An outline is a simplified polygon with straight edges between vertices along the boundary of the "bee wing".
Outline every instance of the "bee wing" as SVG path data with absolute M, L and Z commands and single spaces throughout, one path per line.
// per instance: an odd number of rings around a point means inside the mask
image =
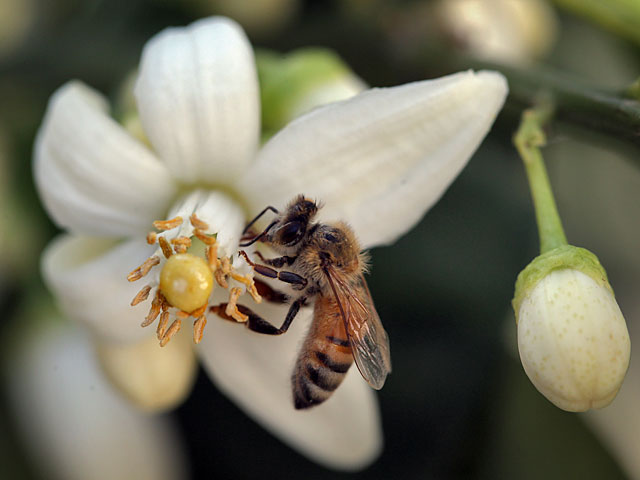
M 376 390 L 381 389 L 391 369 L 390 349 L 388 337 L 375 308 L 365 278 L 361 274 L 356 284 L 352 286 L 332 268 L 328 267 L 325 272 L 336 299 L 342 315 L 355 362 L 364 379 Z

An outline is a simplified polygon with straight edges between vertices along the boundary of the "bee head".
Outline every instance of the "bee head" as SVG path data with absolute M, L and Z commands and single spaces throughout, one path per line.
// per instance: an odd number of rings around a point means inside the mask
M 316 202 L 299 195 L 289 204 L 278 220 L 276 225 L 269 233 L 267 239 L 270 242 L 275 244 L 289 247 L 297 245 L 306 235 L 312 220 L 315 216 L 319 208 Z

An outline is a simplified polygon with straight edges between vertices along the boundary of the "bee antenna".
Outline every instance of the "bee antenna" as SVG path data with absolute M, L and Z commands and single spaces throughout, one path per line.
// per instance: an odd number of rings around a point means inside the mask
M 265 235 L 272 227 L 278 223 L 277 221 L 273 221 L 272 223 L 268 225 L 266 229 L 263 232 L 256 236 L 251 240 L 247 242 L 238 244 L 241 247 L 246 247 L 251 245 L 257 241 Z
M 270 210 L 279 215 L 279 211 L 274 207 L 272 206 L 268 206 L 262 210 L 257 216 L 248 223 L 242 233 L 244 235 L 254 223 L 260 219 L 266 212 Z

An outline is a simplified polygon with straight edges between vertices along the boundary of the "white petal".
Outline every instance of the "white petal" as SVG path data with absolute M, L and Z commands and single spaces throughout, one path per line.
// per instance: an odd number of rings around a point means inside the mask
M 248 196 L 253 213 L 270 204 L 280 208 L 295 195 L 302 193 L 320 200 L 326 204 L 320 215 L 326 219 L 343 219 L 351 224 L 365 247 L 390 243 L 411 228 L 440 197 L 463 168 L 490 128 L 505 99 L 507 87 L 504 77 L 496 72 L 475 72 L 468 71 L 433 80 L 413 83 L 398 87 L 370 90 L 351 99 L 315 110 L 290 124 L 268 142 L 259 155 L 257 163 L 240 182 L 239 188 Z
M 168 28 L 152 39 L 144 48 L 140 72 L 135 91 L 142 122 L 147 135 L 159 154 L 176 177 L 187 182 L 221 183 L 240 174 L 254 157 L 259 137 L 259 96 L 257 76 L 252 49 L 242 29 L 234 21 L 221 17 L 215 17 L 196 22 L 187 28 Z
M 110 389 L 96 363 L 91 344 L 87 336 L 67 326 L 40 330 L 10 363 L 9 390 L 14 416 L 27 452 L 43 478 L 71 480 L 144 479 L 177 479 L 185 477 L 185 467 L 183 454 L 177 433 L 167 419 L 156 416 L 148 416 L 134 409 Z
M 245 224 L 245 215 L 240 205 L 220 191 L 200 189 L 188 193 L 178 200 L 169 213 L 168 218 L 179 216 L 183 218 L 183 224 L 174 231 L 167 232 L 168 237 L 179 236 L 191 237 L 194 229 L 188 218 L 194 213 L 201 220 L 208 224 L 207 234 L 216 234 L 219 256 L 225 255 L 229 256 L 237 252 L 240 236 Z
M 176 190 L 167 170 L 144 145 L 130 135 L 108 115 L 108 106 L 101 94 L 78 82 L 71 82 L 60 88 L 52 97 L 35 145 L 34 173 L 37 186 L 46 208 L 58 225 L 78 233 L 93 235 L 123 236 L 148 231 L 152 221 L 163 216 Z
M 131 301 L 139 290 L 147 283 L 144 278 L 135 282 L 127 282 L 127 275 L 144 261 L 155 249 L 142 241 L 131 241 L 117 244 L 112 241 L 101 239 L 63 235 L 54 240 L 45 250 L 42 260 L 42 268 L 44 279 L 57 298 L 64 313 L 73 320 L 87 324 L 97 334 L 113 341 L 132 342 L 146 337 L 154 333 L 139 326 L 149 310 L 149 302 L 144 302 L 134 307 L 130 306 Z
M 295 320 L 287 333 L 276 337 L 258 334 L 247 330 L 244 326 L 224 321 L 216 316 L 210 316 L 203 340 L 198 349 L 206 369 L 217 386 L 251 417 L 293 448 L 317 462 L 331 468 L 350 470 L 362 469 L 371 463 L 380 453 L 382 446 L 382 436 L 378 408 L 374 393 L 361 377 L 355 367 L 351 368 L 344 382 L 325 403 L 306 411 L 296 411 L 293 406 L 291 387 L 291 374 L 301 341 L 309 325 L 311 310 L 303 310 Z M 278 325 L 283 321 L 286 308 L 261 305 L 254 310 Z
M 182 403 L 191 391 L 197 369 L 190 326 L 185 325 L 179 333 L 173 337 L 167 345 L 160 347 L 157 337 L 152 335 L 138 342 L 125 344 L 102 341 L 96 341 L 96 353 L 104 372 L 113 385 L 136 406 L 150 412 L 157 412 L 173 408 Z

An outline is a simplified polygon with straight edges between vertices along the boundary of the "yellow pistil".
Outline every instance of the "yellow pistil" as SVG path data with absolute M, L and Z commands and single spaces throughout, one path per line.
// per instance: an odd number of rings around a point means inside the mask
M 161 292 L 167 300 L 169 304 L 186 312 L 191 312 L 205 305 L 213 288 L 213 275 L 204 259 L 187 253 L 173 255 L 167 259 L 160 274 L 160 283 L 159 287 Z

